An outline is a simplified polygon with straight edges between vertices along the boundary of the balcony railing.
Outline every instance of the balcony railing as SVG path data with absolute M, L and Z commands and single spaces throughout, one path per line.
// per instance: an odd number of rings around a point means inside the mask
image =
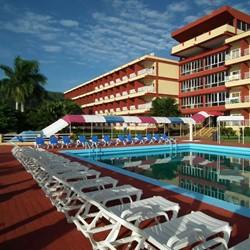
M 233 51 L 230 52 L 232 53 L 227 54 L 225 58 L 225 61 L 230 60 L 244 56 L 249 55 L 250 51 L 249 53 L 249 48 L 244 49 L 243 54 L 240 53 L 242 52 L 240 48 L 237 49 Z
M 250 102 L 250 96 L 246 96 L 242 99 L 239 95 L 239 97 L 230 97 L 225 99 L 226 104 L 230 104 L 241 103 L 245 103 Z
M 138 92 L 155 92 L 155 87 L 153 86 L 146 86 L 138 88 Z
M 152 106 L 152 102 L 144 104 L 142 104 L 138 105 L 138 109 L 150 109 Z

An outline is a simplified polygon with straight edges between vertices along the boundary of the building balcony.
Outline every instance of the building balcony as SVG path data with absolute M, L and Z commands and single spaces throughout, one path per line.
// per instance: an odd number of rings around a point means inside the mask
M 225 86 L 228 87 L 232 87 L 248 85 L 250 84 L 250 72 L 245 72 L 242 77 L 241 71 L 235 71 L 232 75 L 232 73 L 228 76 L 225 77 Z
M 184 42 L 172 48 L 172 55 L 180 57 L 185 57 L 183 58 L 189 57 L 203 53 L 208 50 L 218 47 L 218 43 L 219 44 L 223 45 L 226 38 L 231 37 L 226 33 L 230 33 L 235 34 L 235 29 L 234 27 L 227 24 L 210 31 L 198 36 Z
M 237 51 L 237 49 L 226 55 L 225 60 L 225 65 L 231 65 L 240 63 L 245 61 L 249 61 L 250 59 L 250 49 L 248 48 L 243 51 L 243 54 L 240 48 Z
M 232 97 L 226 98 L 225 103 L 226 110 L 227 109 L 236 109 L 249 108 L 250 104 L 250 96 L 246 96 L 242 99 L 239 95 L 239 97 Z

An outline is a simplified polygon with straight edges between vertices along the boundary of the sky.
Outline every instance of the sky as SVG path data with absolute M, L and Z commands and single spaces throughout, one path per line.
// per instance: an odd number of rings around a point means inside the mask
M 153 53 L 157 56 L 172 59 L 179 59 L 171 56 L 171 48 L 179 43 L 170 37 L 172 32 L 205 15 L 225 5 L 230 6 L 250 15 L 250 0 L 237 1 L 233 0 L 105 0 L 44 0 L 40 1 L 34 0 L 0 0 L 0 64 L 9 66 L 13 68 L 13 60 L 18 56 L 26 60 L 35 60 L 39 62 L 39 71 L 47 77 L 47 83 L 44 87 L 47 91 L 64 92 L 76 86 L 108 72 L 142 56 Z M 6 76 L 0 69 L 0 80 Z

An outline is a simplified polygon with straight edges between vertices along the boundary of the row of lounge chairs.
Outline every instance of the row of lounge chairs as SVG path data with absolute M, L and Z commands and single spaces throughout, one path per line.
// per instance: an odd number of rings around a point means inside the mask
M 143 192 L 139 189 L 130 185 L 119 185 L 117 180 L 107 176 L 101 177 L 100 172 L 89 168 L 82 164 L 77 162 L 71 161 L 67 158 L 42 149 L 37 150 L 30 147 L 21 147 L 15 146 L 12 151 L 13 154 L 33 177 L 57 210 L 64 213 L 69 223 L 74 223 L 79 231 L 81 231 L 90 241 L 94 249 L 116 249 L 122 245 L 128 249 L 180 249 L 191 246 L 196 250 L 207 249 L 212 246 L 217 246 L 227 248 L 228 242 L 230 238 L 231 230 L 229 223 L 212 217 L 200 211 L 196 211 L 178 218 L 178 213 L 180 208 L 178 204 L 160 196 L 156 196 L 147 198 L 142 198 Z M 237 246 L 245 245 L 245 249 L 249 249 L 250 240 L 246 240 Z M 233 249 L 244 249 L 236 247 Z
M 101 140 L 95 135 L 91 136 L 90 140 L 87 140 L 86 136 L 84 135 L 80 135 L 77 140 L 76 142 L 72 142 L 70 138 L 70 136 L 63 136 L 60 142 L 56 136 L 51 136 L 48 143 L 45 142 L 43 137 L 37 137 L 35 141 L 35 147 L 48 147 L 46 148 L 52 147 L 50 148 L 59 147 L 68 147 L 72 146 L 79 147 L 77 146 L 90 147 L 98 147 L 98 145 L 109 146 L 113 143 L 113 144 L 117 145 L 121 143 L 125 145 L 127 144 L 131 144 L 132 145 L 138 143 L 138 144 L 151 143 L 162 143 L 166 142 L 171 143 L 176 143 L 176 140 L 163 134 L 161 136 L 158 134 L 150 135 L 152 134 L 147 134 L 143 137 L 141 134 L 135 135 L 137 136 L 133 138 L 130 134 L 126 135 L 118 135 L 118 138 L 115 140 L 111 140 L 110 136 L 105 134 Z

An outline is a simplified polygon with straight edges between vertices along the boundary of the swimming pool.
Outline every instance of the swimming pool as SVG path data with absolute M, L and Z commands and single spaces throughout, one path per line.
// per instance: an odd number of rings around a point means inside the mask
M 231 147 L 212 145 L 188 144 L 179 144 L 176 146 L 167 145 L 137 146 L 133 147 L 105 148 L 77 150 L 60 151 L 62 153 L 93 163 L 98 166 L 130 176 L 156 185 L 161 187 L 201 201 L 210 204 L 225 208 L 230 211 L 235 212 L 250 218 L 250 148 Z

